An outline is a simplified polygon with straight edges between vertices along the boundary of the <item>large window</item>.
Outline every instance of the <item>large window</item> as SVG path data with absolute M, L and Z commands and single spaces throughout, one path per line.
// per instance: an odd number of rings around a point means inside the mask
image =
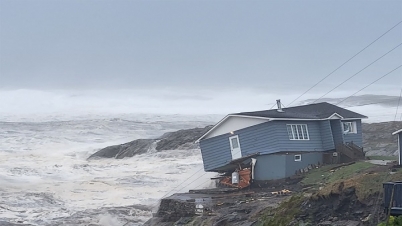
M 343 132 L 344 134 L 353 133 L 357 133 L 357 129 L 356 122 L 344 122 L 342 123 L 343 127 Z
M 308 128 L 306 124 L 289 124 L 287 125 L 287 129 L 288 135 L 290 140 L 309 140 Z

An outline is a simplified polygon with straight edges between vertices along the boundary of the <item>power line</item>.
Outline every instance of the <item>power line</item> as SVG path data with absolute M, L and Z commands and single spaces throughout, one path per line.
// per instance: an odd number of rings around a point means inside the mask
M 398 109 L 399 107 L 402 94 L 402 87 L 400 93 L 397 107 L 394 118 L 394 121 L 396 121 L 397 113 L 398 113 Z
M 173 191 L 178 188 L 178 187 L 182 185 L 192 177 L 202 170 L 203 169 L 202 167 L 193 174 L 187 178 L 175 187 L 169 191 L 163 196 L 159 199 L 162 199 L 166 197 L 168 195 Z M 152 208 L 156 206 L 157 205 L 159 204 L 156 204 L 152 206 Z M 204 172 L 204 174 L 202 176 L 206 174 Z
M 401 46 L 402 44 L 401 42 L 400 44 L 399 44 L 384 54 L 380 57 L 375 60 L 356 73 L 349 77 L 345 80 L 326 93 L 314 101 L 312 102 L 315 103 L 321 99 L 325 96 L 330 93 L 334 90 L 348 81 L 360 73 L 364 70 L 366 69 L 390 53 L 394 50 Z
M 346 100 L 360 92 L 373 84 L 378 81 L 390 74 L 398 69 L 402 67 L 402 65 L 399 65 L 399 66 L 395 68 L 389 72 L 385 74 L 379 78 L 367 85 L 351 95 L 347 97 L 335 104 L 336 105 L 338 105 Z
M 274 103 L 270 109 L 270 110 L 274 108 L 277 103 Z
M 308 92 L 319 84 L 346 64 L 361 53 L 362 52 L 380 39 L 396 27 L 402 23 L 402 21 L 399 21 L 399 22 L 388 30 L 373 41 L 357 53 L 347 60 L 334 70 L 330 73 L 320 80 L 315 84 L 295 99 L 289 104 L 287 105 L 289 106 L 297 100 L 303 96 Z
M 186 182 L 192 177 L 202 170 L 203 169 L 201 166 L 201 168 L 189 177 L 187 178 L 178 185 L 172 189 L 163 196 L 160 199 L 160 200 L 164 198 L 177 188 L 182 185 Z M 200 176 L 196 178 L 196 179 L 192 181 L 188 184 L 180 188 L 182 189 L 187 187 L 199 179 L 206 174 L 208 173 L 206 172 L 205 172 Z M 156 207 L 158 204 L 157 202 L 156 204 L 152 206 L 152 208 Z M 235 153 L 236 154 L 237 154 L 241 152 L 241 150 Z

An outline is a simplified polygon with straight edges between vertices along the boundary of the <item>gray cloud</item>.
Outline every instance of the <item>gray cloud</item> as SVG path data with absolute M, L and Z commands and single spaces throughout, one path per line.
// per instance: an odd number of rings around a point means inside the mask
M 161 87 L 229 89 L 249 88 L 267 92 L 277 91 L 300 92 L 311 86 L 388 29 L 402 19 L 401 1 L 378 2 L 301 1 L 219 1 L 54 1 L 17 1 L 1 0 L 0 5 L 0 88 L 71 89 L 84 89 L 157 88 Z M 372 46 L 319 86 L 317 92 L 327 90 L 365 66 L 402 41 L 400 34 L 402 24 Z M 402 48 L 397 50 L 340 88 L 347 90 L 371 81 L 400 64 L 402 57 Z M 379 84 L 393 84 L 399 75 L 395 74 L 384 80 Z

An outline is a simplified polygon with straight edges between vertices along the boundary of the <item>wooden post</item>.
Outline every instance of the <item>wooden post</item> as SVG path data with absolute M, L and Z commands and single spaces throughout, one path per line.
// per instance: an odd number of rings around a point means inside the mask
M 389 224 L 389 220 L 391 212 L 391 209 L 393 205 L 394 193 L 395 189 L 395 185 L 394 183 L 392 190 L 392 192 L 390 202 L 388 208 L 387 218 L 386 222 L 386 226 L 390 225 Z

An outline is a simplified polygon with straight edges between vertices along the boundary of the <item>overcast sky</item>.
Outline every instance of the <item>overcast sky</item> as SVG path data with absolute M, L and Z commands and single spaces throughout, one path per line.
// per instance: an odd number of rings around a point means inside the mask
M 74 0 L 44 1 L 0 0 L 0 89 L 123 89 L 154 88 L 164 87 L 197 89 L 202 88 L 234 90 L 244 88 L 266 92 L 274 90 L 303 91 L 325 76 L 382 34 L 402 20 L 402 1 L 281 1 L 168 1 Z M 402 42 L 402 23 L 331 76 L 314 90 L 323 93 L 360 70 Z M 339 89 L 347 89 L 361 87 L 402 64 L 402 46 L 389 54 L 362 72 Z M 402 70 L 400 69 L 377 83 L 385 86 L 400 86 L 402 82 Z

